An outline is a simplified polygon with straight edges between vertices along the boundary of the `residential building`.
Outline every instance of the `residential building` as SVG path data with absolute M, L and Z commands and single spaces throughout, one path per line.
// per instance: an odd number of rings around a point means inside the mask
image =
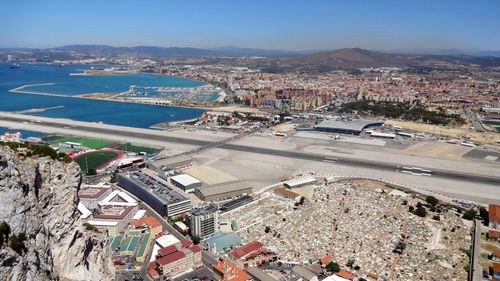
M 218 281 L 224 280 L 225 281 L 247 281 L 253 278 L 248 274 L 242 270 L 238 268 L 235 264 L 230 261 L 226 259 L 216 263 L 213 267 L 214 271 L 214 279 Z
M 149 268 L 153 268 L 156 274 L 149 275 L 152 277 L 158 275 L 163 275 L 169 277 L 175 276 L 194 268 L 202 266 L 201 251 L 200 247 L 193 244 L 191 240 L 184 240 L 182 242 L 160 249 L 156 257 L 156 260 L 149 264 Z
M 218 232 L 219 232 L 219 212 L 217 204 L 210 204 L 204 207 L 198 208 L 193 208 L 191 212 L 191 235 L 200 237 L 202 239 L 208 238 Z

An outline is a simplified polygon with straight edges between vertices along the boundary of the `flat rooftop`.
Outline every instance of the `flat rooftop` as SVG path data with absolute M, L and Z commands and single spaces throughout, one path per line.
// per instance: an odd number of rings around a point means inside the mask
M 214 213 L 218 211 L 218 206 L 215 204 L 209 204 L 209 205 L 202 207 L 197 208 L 193 208 L 191 211 L 192 215 L 197 216 L 201 216 L 210 214 Z
M 184 186 L 189 186 L 195 184 L 199 184 L 202 182 L 197 179 L 189 175 L 185 174 L 182 174 L 171 177 L 170 179 Z
M 204 195 L 206 197 L 215 195 L 222 194 L 234 191 L 240 191 L 249 190 L 251 193 L 252 186 L 245 182 L 241 181 L 232 181 L 234 182 L 229 182 L 223 183 L 216 185 L 199 188 L 198 191 Z
M 185 155 L 180 155 L 178 156 L 170 157 L 158 160 L 152 161 L 151 163 L 157 167 L 164 166 L 174 166 L 187 162 L 191 161 L 193 160 L 189 157 Z
M 318 129 L 333 129 L 342 130 L 361 131 L 367 127 L 372 126 L 381 126 L 383 123 L 383 121 L 376 120 L 360 119 L 355 119 L 353 120 L 325 120 L 321 122 L 314 127 Z
M 135 183 L 143 189 L 151 193 L 164 204 L 172 204 L 190 200 L 189 198 L 167 186 L 158 180 L 149 175 L 138 171 L 135 171 L 125 175 Z

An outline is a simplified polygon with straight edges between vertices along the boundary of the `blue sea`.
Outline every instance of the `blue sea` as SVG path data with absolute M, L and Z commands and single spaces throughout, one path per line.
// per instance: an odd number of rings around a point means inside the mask
M 116 75 L 104 76 L 70 76 L 69 73 L 80 72 L 85 69 L 89 69 L 92 65 L 69 65 L 61 68 L 57 65 L 21 63 L 21 68 L 15 69 L 10 69 L 8 64 L 0 63 L 0 111 L 18 111 L 37 108 L 59 107 L 41 112 L 32 113 L 32 115 L 49 117 L 66 118 L 81 121 L 99 121 L 109 124 L 145 128 L 161 122 L 169 122 L 196 118 L 202 115 L 203 110 L 193 108 L 161 107 L 149 105 L 135 104 L 116 102 L 45 96 L 11 93 L 7 91 L 26 84 L 55 83 L 55 85 L 47 86 L 32 87 L 25 89 L 36 91 L 68 95 L 68 96 L 94 92 L 111 93 L 116 93 L 127 90 L 130 85 L 176 87 L 191 87 L 200 85 L 204 83 L 175 77 L 162 76 L 151 74 Z

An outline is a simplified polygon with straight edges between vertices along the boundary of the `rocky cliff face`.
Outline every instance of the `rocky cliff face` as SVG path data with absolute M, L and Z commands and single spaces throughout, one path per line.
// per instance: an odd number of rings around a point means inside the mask
M 20 255 L 5 245 L 0 248 L 0 280 L 112 280 L 114 276 L 114 270 L 111 260 L 109 247 L 106 247 L 106 238 L 103 234 L 91 232 L 84 229 L 80 220 L 77 205 L 77 193 L 81 180 L 79 169 L 76 164 L 66 164 L 46 158 L 32 159 L 24 159 L 17 157 L 13 151 L 8 148 L 0 146 L 0 221 L 5 220 L 10 226 L 12 234 L 25 233 L 27 237 L 26 243 L 27 253 Z

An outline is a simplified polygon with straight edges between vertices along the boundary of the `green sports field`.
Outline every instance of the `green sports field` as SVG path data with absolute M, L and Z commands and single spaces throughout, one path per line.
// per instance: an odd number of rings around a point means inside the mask
M 63 136 L 59 136 L 55 135 L 57 136 L 50 136 L 45 139 L 49 144 L 55 144 L 67 142 L 74 142 L 79 143 L 83 146 L 93 149 L 100 149 L 108 146 L 115 143 L 111 141 L 98 139 L 81 137 Z
M 126 143 L 126 145 L 122 143 L 118 146 L 114 146 L 113 148 L 123 151 L 139 153 L 144 152 L 150 155 L 159 153 L 161 150 L 162 149 L 158 149 L 149 147 L 139 146 L 133 145 L 129 143 Z
M 80 155 L 73 160 L 81 167 L 82 171 L 87 173 L 89 169 L 90 170 L 94 169 L 96 170 L 103 165 L 120 155 L 118 152 L 106 150 L 104 151 L 96 151 L 90 152 Z

